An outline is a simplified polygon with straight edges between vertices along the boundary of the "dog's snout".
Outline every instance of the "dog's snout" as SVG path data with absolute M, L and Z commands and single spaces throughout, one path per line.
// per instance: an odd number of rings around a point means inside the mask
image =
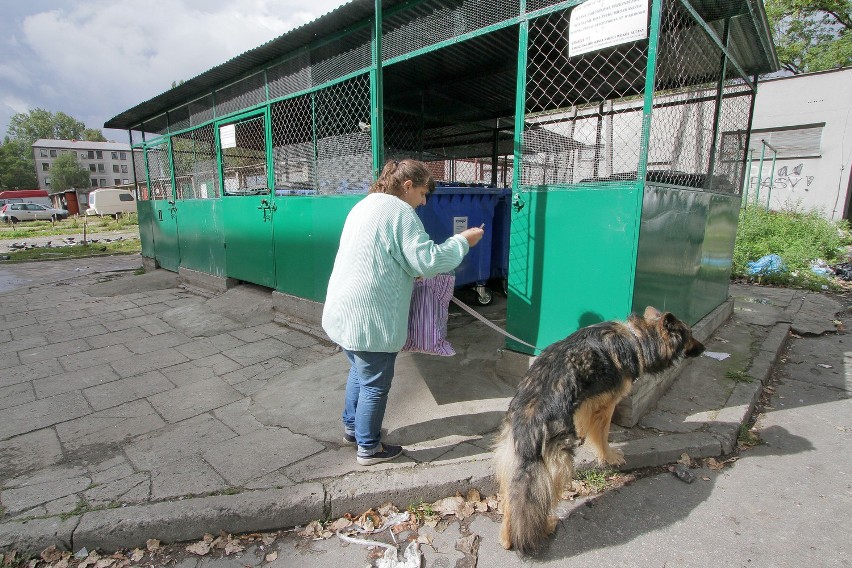
M 700 355 L 705 351 L 705 347 L 702 343 L 691 337 L 690 338 L 686 346 L 685 353 L 687 357 L 696 357 Z

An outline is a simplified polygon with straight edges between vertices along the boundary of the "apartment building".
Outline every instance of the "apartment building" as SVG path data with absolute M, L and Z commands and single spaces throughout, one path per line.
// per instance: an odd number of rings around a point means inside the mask
M 104 187 L 126 186 L 132 183 L 133 175 L 132 154 L 129 144 L 113 142 L 96 142 L 73 140 L 38 139 L 32 146 L 39 188 L 52 193 L 51 184 L 51 169 L 56 158 L 65 153 L 71 153 L 82 167 L 90 173 L 90 184 L 89 188 L 76 188 L 86 193 L 92 189 Z

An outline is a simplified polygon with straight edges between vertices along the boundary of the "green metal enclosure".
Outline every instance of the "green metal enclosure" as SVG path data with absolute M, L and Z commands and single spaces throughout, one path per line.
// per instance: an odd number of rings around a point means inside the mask
M 345 216 L 366 192 L 385 160 L 412 157 L 425 161 L 439 180 L 458 181 L 462 167 L 475 167 L 493 186 L 502 181 L 512 189 L 508 277 L 507 330 L 525 341 L 543 347 L 583 326 L 657 306 L 694 324 L 726 299 L 757 75 L 778 68 L 760 0 L 587 0 L 354 0 L 321 18 L 239 56 L 111 119 L 104 127 L 128 129 L 133 147 L 143 151 L 135 162 L 143 253 L 168 270 L 189 269 L 257 284 L 322 303 Z M 507 347 L 530 354 L 535 351 L 509 340 Z

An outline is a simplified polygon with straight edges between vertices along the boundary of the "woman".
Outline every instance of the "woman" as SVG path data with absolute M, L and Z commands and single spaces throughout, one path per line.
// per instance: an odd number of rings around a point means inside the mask
M 408 316 L 414 278 L 429 277 L 455 269 L 472 246 L 479 242 L 484 232 L 482 228 L 471 228 L 451 237 L 439 245 L 430 239 L 414 209 L 425 204 L 426 196 L 436 187 L 432 175 L 422 162 L 406 159 L 387 163 L 368 195 L 353 208 L 346 219 L 328 288 L 321 324 L 331 339 L 342 347 L 351 364 L 347 382 L 343 414 L 344 438 L 351 443 L 358 442 L 357 460 L 360 465 L 370 465 L 395 459 L 402 453 L 402 447 L 381 443 L 380 434 L 396 358 L 407 338 Z

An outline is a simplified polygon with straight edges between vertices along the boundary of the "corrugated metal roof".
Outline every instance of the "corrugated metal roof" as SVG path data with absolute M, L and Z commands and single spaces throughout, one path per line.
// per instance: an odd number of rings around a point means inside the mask
M 413 60 L 403 61 L 385 68 L 385 103 L 387 108 L 420 109 L 420 102 L 411 97 L 430 96 L 429 112 L 443 122 L 470 121 L 514 115 L 515 75 L 517 56 L 517 29 L 509 28 L 428 53 Z M 315 42 L 368 22 L 373 16 L 374 0 L 353 0 L 327 14 L 205 72 L 190 80 L 118 115 L 105 123 L 103 127 L 126 129 L 193 100 Z M 723 18 L 732 18 L 730 47 L 747 74 L 756 74 L 777 70 L 778 64 L 761 0 L 688 0 L 711 25 Z M 619 90 L 627 94 L 634 82 L 640 87 L 645 83 L 640 76 L 636 81 L 623 79 Z M 383 11 L 403 3 L 403 0 L 382 0 Z M 454 87 L 452 94 L 447 91 L 447 85 Z

